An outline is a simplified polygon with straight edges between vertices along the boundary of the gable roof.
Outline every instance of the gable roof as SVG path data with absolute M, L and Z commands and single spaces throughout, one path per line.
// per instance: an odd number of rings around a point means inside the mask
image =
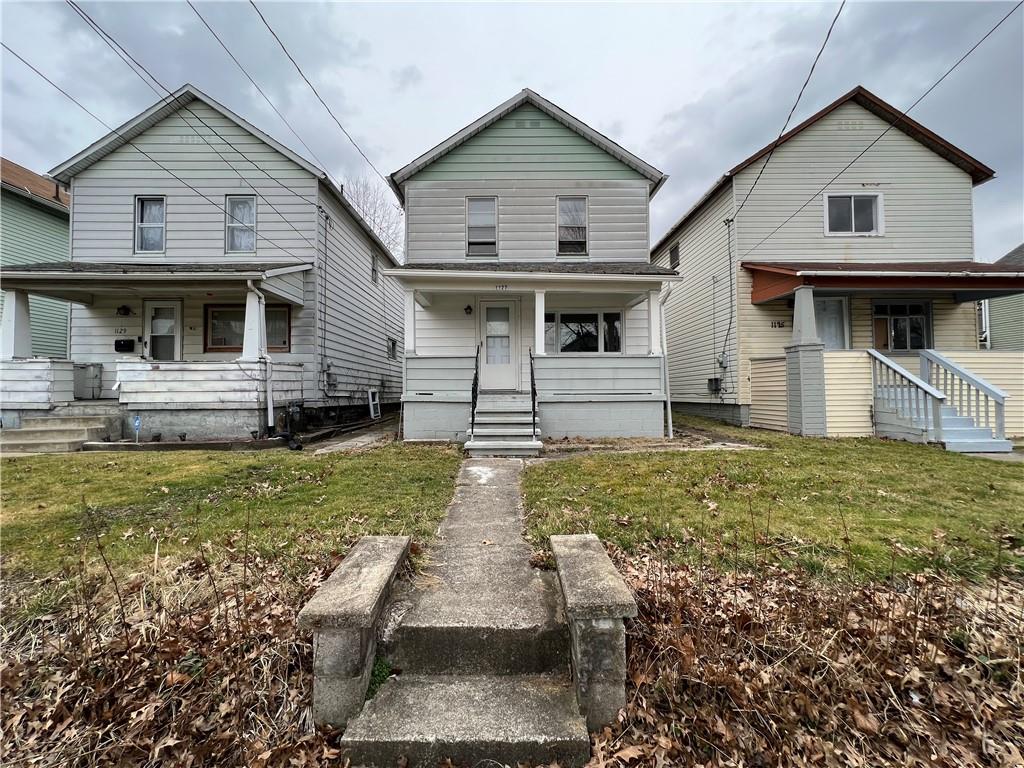
M 3 188 L 34 201 L 67 214 L 70 201 L 70 196 L 67 190 L 55 180 L 34 172 L 5 158 L 0 157 L 0 182 Z
M 357 224 L 396 267 L 399 263 L 388 248 L 355 208 L 345 197 L 342 189 L 336 186 L 326 172 L 192 85 L 186 83 L 171 94 L 154 104 L 50 171 L 52 177 L 66 184 L 75 176 L 111 153 L 127 144 L 153 126 L 194 101 L 200 101 L 262 141 L 316 177 L 332 194 Z
M 654 195 L 666 180 L 668 176 L 535 92 L 527 88 L 481 117 L 390 175 L 389 180 L 394 191 L 404 206 L 404 196 L 400 186 L 415 174 L 464 143 L 519 107 L 530 104 L 608 153 L 652 182 L 650 196 Z
M 1024 242 L 1013 249 L 995 263 L 1003 267 L 1012 267 L 1024 269 Z
M 671 238 L 720 190 L 730 183 L 734 177 L 777 147 L 785 143 L 847 103 L 853 102 L 867 110 L 969 174 L 975 186 L 989 180 L 995 176 L 995 171 L 909 117 L 862 86 L 859 85 L 785 133 L 776 141 L 769 143 L 726 172 L 658 241 L 652 249 L 652 253 L 660 249 Z

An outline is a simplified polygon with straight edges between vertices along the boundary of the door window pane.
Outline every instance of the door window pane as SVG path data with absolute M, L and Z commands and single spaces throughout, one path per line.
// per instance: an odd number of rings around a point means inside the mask
M 486 307 L 486 331 L 487 335 L 508 335 L 510 323 L 510 309 L 507 307 Z
M 583 197 L 559 197 L 558 202 L 558 254 L 584 254 L 587 250 L 587 200 Z
M 598 333 L 598 313 L 563 313 L 560 317 L 559 331 L 561 352 L 597 352 L 599 348 Z
M 828 204 L 828 226 L 829 232 L 835 233 L 852 232 L 852 222 L 851 199 L 849 196 L 831 196 L 827 198 Z
M 154 307 L 151 318 L 151 333 L 157 335 L 173 334 L 175 330 L 176 309 L 169 307 Z
M 855 196 L 853 200 L 854 231 L 860 233 L 866 233 L 876 231 L 875 221 L 876 217 L 876 198 L 873 196 Z
M 154 360 L 158 360 L 169 361 L 174 359 L 175 355 L 175 336 L 157 336 L 153 335 L 150 339 L 150 357 Z
M 510 338 L 507 336 L 488 336 L 486 340 L 486 362 L 490 365 L 508 365 L 511 361 L 511 355 Z
M 607 312 L 603 314 L 603 334 L 604 352 L 621 352 L 621 313 L 617 312 Z

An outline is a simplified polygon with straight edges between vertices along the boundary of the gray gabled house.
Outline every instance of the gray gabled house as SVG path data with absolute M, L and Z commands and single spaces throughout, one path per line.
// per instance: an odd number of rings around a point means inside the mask
M 665 433 L 667 396 L 661 320 L 664 291 L 677 277 L 671 270 L 649 264 L 648 202 L 667 178 L 663 173 L 534 92 L 525 89 L 391 175 L 406 212 L 406 264 L 387 270 L 404 289 L 405 321 L 404 436 L 408 439 L 465 439 L 470 453 L 528 454 L 539 449 L 541 437 L 590 436 L 660 436 Z
M 385 270 L 398 265 L 385 244 L 320 168 L 188 84 L 53 169 L 52 176 L 71 187 L 71 253 L 67 262 L 11 266 L 4 270 L 3 358 L 0 362 L 4 425 L 13 427 L 29 416 L 34 430 L 44 427 L 38 416 L 101 415 L 116 431 L 131 431 L 138 416 L 143 440 L 159 432 L 169 440 L 182 433 L 190 438 L 243 437 L 281 428 L 286 418 L 336 418 L 345 408 L 364 413 L 372 391 L 386 404 L 400 397 L 402 362 L 402 293 Z M 28 344 L 29 296 L 46 296 L 72 302 L 68 359 L 35 356 Z

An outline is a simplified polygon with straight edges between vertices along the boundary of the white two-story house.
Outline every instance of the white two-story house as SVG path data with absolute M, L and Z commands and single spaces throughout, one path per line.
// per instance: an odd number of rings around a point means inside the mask
M 48 428 L 59 429 L 61 417 L 103 416 L 116 432 L 133 436 L 137 416 L 142 441 L 160 434 L 164 440 L 249 437 L 365 411 L 371 391 L 383 403 L 399 401 L 402 365 L 402 293 L 385 269 L 398 265 L 387 248 L 324 171 L 191 86 L 185 86 L 50 171 L 72 190 L 69 262 L 8 266 L 1 275 L 4 295 L 0 364 L 4 426 L 23 428 L 17 436 L 24 449 L 42 448 Z M 34 357 L 30 345 L 30 294 L 72 301 L 68 358 Z M 5 428 L 5 443 L 17 437 Z
M 974 261 L 972 188 L 994 177 L 993 170 L 859 86 L 728 171 L 653 247 L 652 263 L 679 271 L 684 283 L 667 301 L 666 320 L 672 399 L 677 408 L 739 423 L 809 435 L 835 436 L 878 435 L 944 443 L 947 448 L 965 451 L 997 451 L 1011 448 L 1004 436 L 1024 433 L 1024 355 L 979 350 L 975 303 L 979 299 L 1024 291 L 1024 270 Z
M 666 428 L 666 389 L 661 319 L 665 289 L 677 277 L 670 269 L 649 264 L 648 202 L 665 180 L 666 175 L 534 92 L 525 89 L 390 176 L 406 212 L 406 263 L 387 272 L 402 284 L 405 300 L 405 371 L 403 401 L 405 439 L 465 439 L 471 454 L 536 452 L 544 437 L 589 436 L 662 436 Z

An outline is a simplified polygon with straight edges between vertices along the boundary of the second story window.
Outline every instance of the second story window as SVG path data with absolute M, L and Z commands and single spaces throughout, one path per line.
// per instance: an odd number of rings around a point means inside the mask
M 256 196 L 233 196 L 226 197 L 225 218 L 226 223 L 225 240 L 225 250 L 229 253 L 254 253 L 256 249 Z
M 378 282 L 379 276 L 379 269 L 377 256 L 375 253 L 371 253 L 371 282 L 375 284 Z
M 165 221 L 166 205 L 164 197 L 137 197 L 136 201 L 135 222 L 135 252 L 140 253 L 158 253 L 165 251 Z
M 883 233 L 881 196 L 877 194 L 825 194 L 825 213 L 826 235 L 879 235 Z
M 678 245 L 670 247 L 669 258 L 669 264 L 670 268 L 675 269 L 679 266 L 680 260 L 679 249 Z
M 467 256 L 497 256 L 497 197 L 472 197 L 467 199 Z
M 557 253 L 561 255 L 587 254 L 587 197 L 558 197 L 557 201 L 558 209 L 558 234 Z

